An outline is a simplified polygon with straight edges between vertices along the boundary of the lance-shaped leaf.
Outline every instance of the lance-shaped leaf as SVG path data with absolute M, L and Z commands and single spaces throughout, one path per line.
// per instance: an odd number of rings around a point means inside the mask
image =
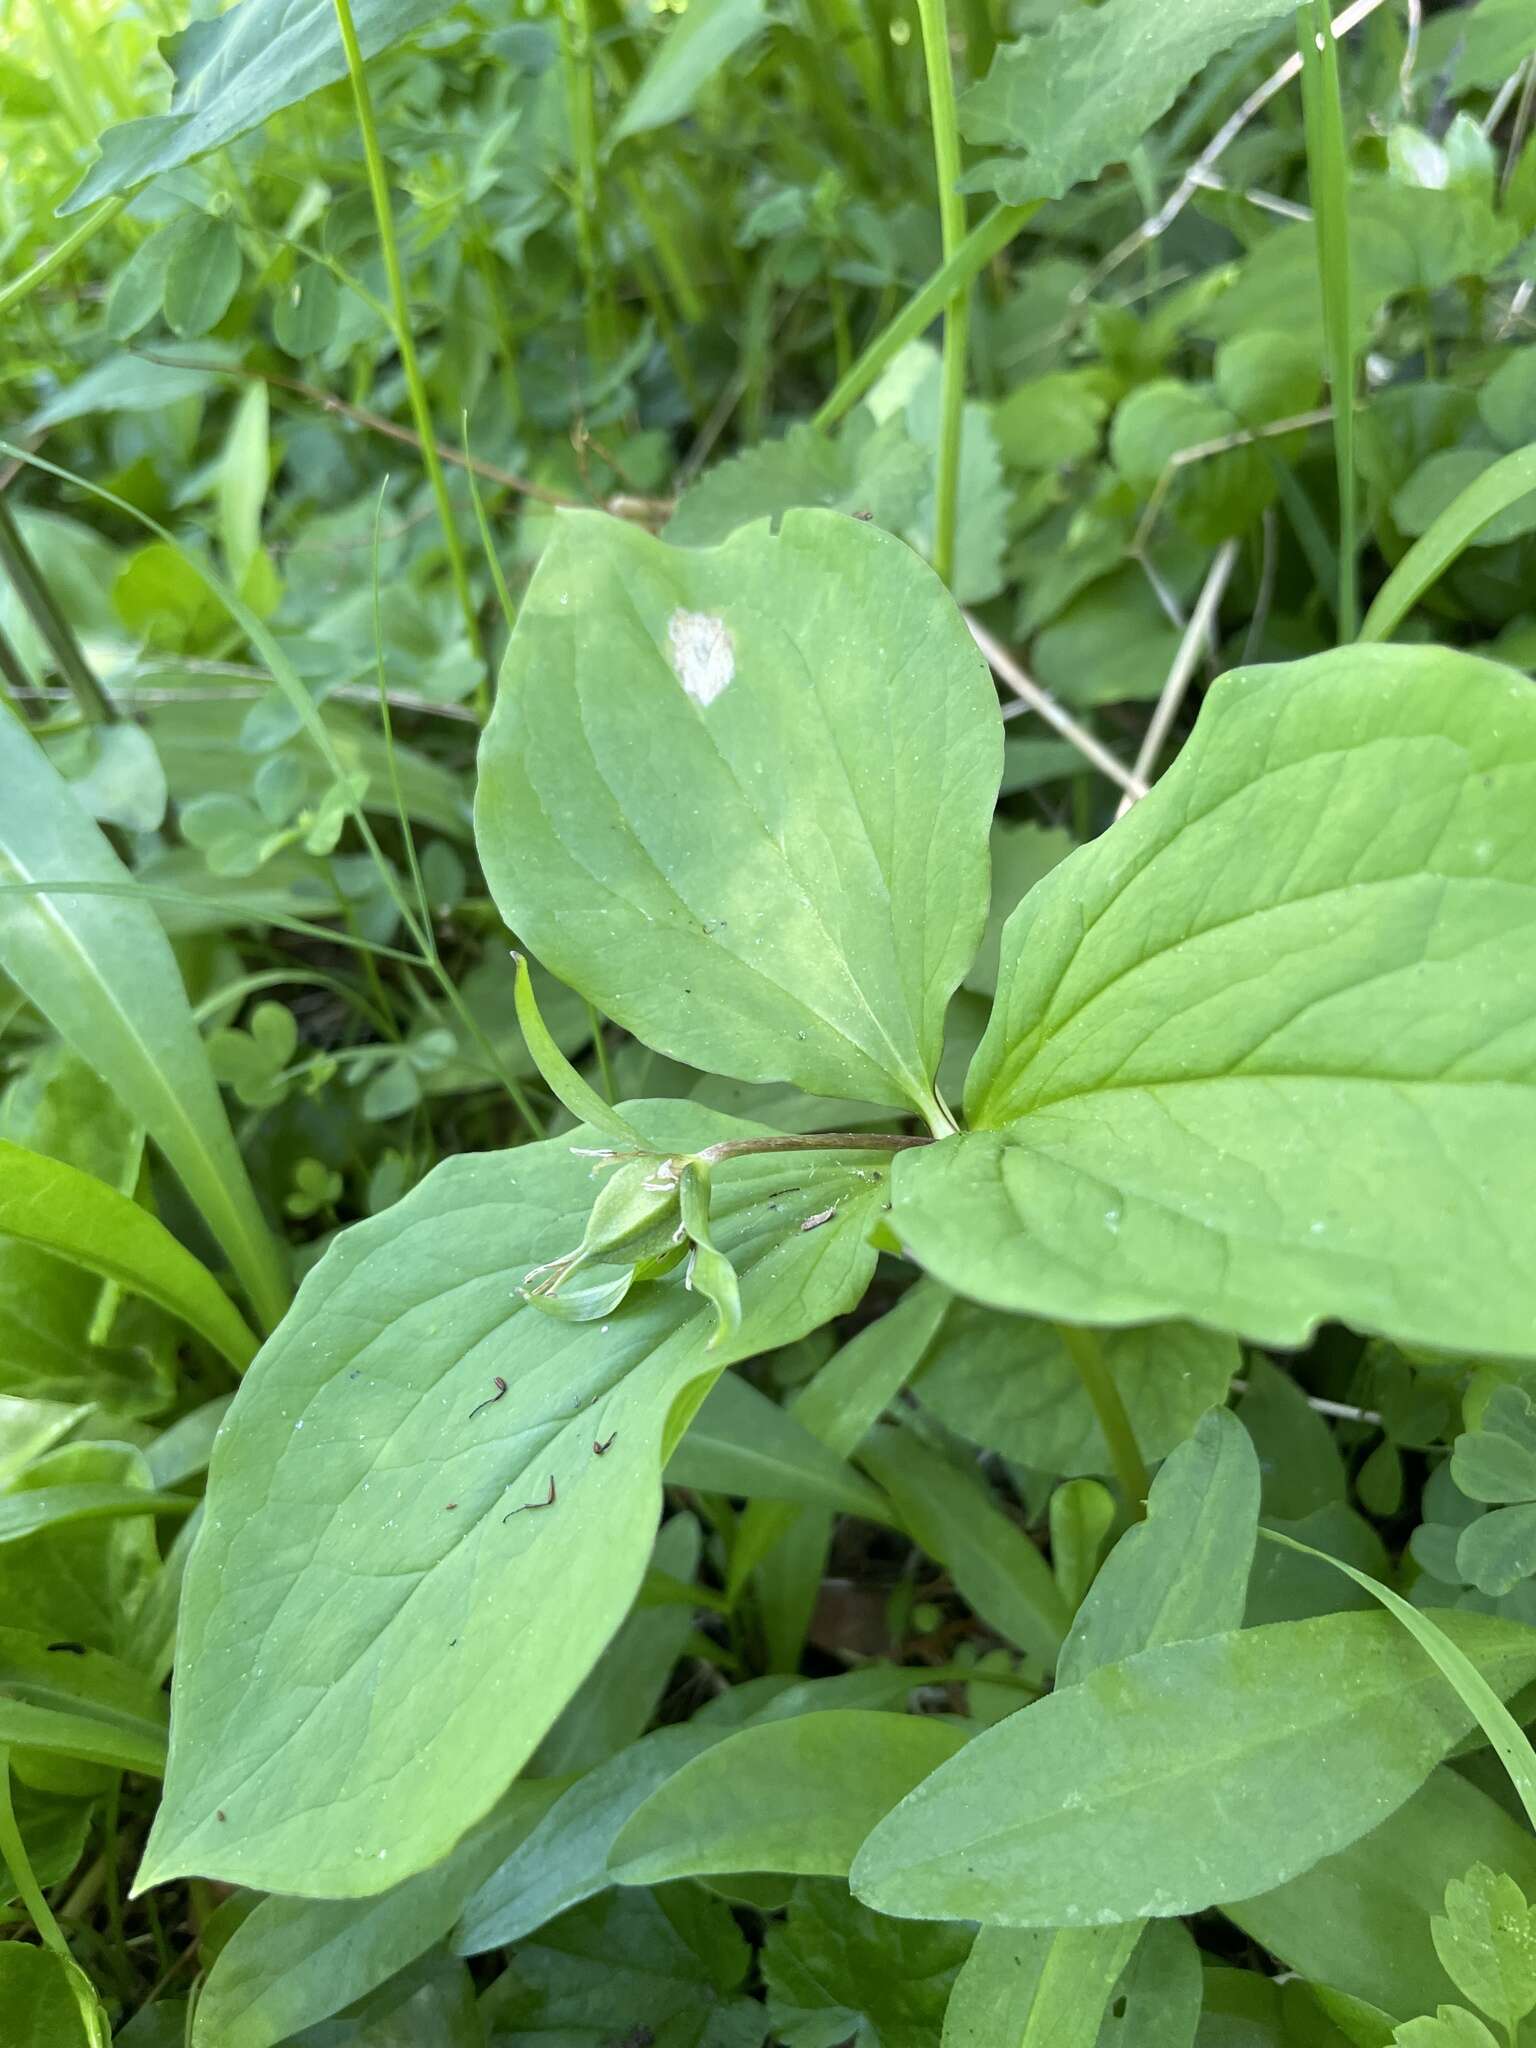
M 1190 1912 L 1276 1886 L 1358 1838 L 1405 1801 L 1473 1724 L 1472 1713 L 1423 1652 L 1384 1614 L 1342 1613 L 1169 1644 L 1109 1664 L 1004 1720 L 939 1769 L 875 1829 L 852 1868 L 853 1890 L 876 1910 L 908 1917 L 967 1917 L 1008 1926 L 1089 1926 Z M 1509 1695 L 1536 1675 L 1536 1635 L 1521 1624 L 1449 1610 L 1436 1618 L 1500 1694 Z
M 745 1080 L 788 1080 L 814 1093 L 910 1107 L 945 1128 L 932 1091 L 947 1004 L 979 943 L 987 904 L 987 832 L 1001 771 L 1001 723 L 987 671 L 945 589 L 899 539 L 823 510 L 786 513 L 777 535 L 758 523 L 710 550 L 676 549 L 623 522 L 588 513 L 562 514 L 523 602 L 481 754 L 475 826 L 487 877 L 504 917 L 548 966 L 651 1046 L 698 1066 Z
M 1186 1316 L 1269 1343 L 1299 1345 L 1325 1316 L 1418 1342 L 1527 1354 L 1536 1317 L 1536 1274 L 1520 1248 L 1536 1194 L 1536 878 L 1536 696 L 1515 672 L 1442 648 L 1354 647 L 1280 668 L 1236 671 L 1215 685 L 1177 767 L 1109 833 L 1053 870 L 1008 922 L 996 1007 L 966 1086 L 974 1133 L 901 1156 L 892 1182 L 901 1239 L 944 1283 L 993 1305 L 1068 1321 L 1131 1322 Z
M 159 1304 L 205 1336 L 238 1369 L 249 1363 L 256 1343 L 240 1315 L 203 1265 L 150 1213 L 112 1187 L 66 1163 L 0 1139 L 0 1235 L 14 1237 L 117 1282 Z
M 227 1253 L 261 1318 L 275 1322 L 287 1300 L 287 1277 L 235 1143 L 169 942 L 147 900 L 135 897 L 130 873 L 39 746 L 17 719 L 0 720 L 0 965 L 81 1059 L 96 1071 L 161 1148 Z M 78 893 L 34 885 L 66 882 L 85 885 Z
M 1241 1628 L 1256 1541 L 1260 1498 L 1260 1465 L 1248 1432 L 1229 1410 L 1213 1409 L 1204 1417 L 1195 1434 L 1169 1457 L 1152 1485 L 1145 1520 L 1127 1529 L 1102 1567 L 1074 1621 L 1056 1672 L 1059 1687 L 1077 1682 L 1092 1671 L 1146 1648 Z
M 818 1155 L 809 1166 L 767 1154 L 716 1166 L 714 1227 L 741 1277 L 742 1325 L 734 1341 L 709 1352 L 715 1312 L 673 1276 L 635 1289 L 605 1323 L 570 1323 L 539 1314 L 518 1291 L 526 1271 L 577 1243 L 597 1185 L 567 1139 L 505 1153 L 447 1160 L 399 1205 L 338 1238 L 244 1381 L 213 1453 L 205 1524 L 186 1579 L 168 1787 L 139 1882 L 196 1869 L 287 1894 L 354 1896 L 376 1893 L 442 1857 L 502 1792 L 572 1695 L 635 1597 L 652 1548 L 663 1461 L 719 1366 L 798 1337 L 859 1299 L 875 1260 L 864 1239 L 883 1197 L 883 1177 L 858 1156 Z M 694 1106 L 671 1103 L 629 1109 L 659 1152 L 680 1152 L 759 1131 Z M 809 1233 L 799 1226 L 831 1204 L 835 1220 Z
M 762 1724 L 739 1732 L 687 1762 L 643 1803 L 619 1833 L 610 1851 L 609 1874 L 622 1885 L 654 1884 L 685 1876 L 773 1871 L 805 1875 L 844 1875 L 864 1838 L 901 1798 L 962 1747 L 974 1728 L 929 1716 L 835 1710 Z

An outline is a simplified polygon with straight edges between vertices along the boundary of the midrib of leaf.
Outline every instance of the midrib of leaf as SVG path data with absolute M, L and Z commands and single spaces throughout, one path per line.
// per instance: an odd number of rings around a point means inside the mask
M 1422 868 L 1396 875 L 1333 883 L 1322 889 L 1244 911 L 1183 934 L 1121 968 L 1098 985 L 1057 1022 L 1036 1026 L 1037 1036 L 1019 1064 L 1000 1064 L 997 1079 L 988 1083 L 988 1096 L 1019 1086 L 1037 1060 L 1119 985 L 1183 948 L 1192 948 L 1237 926 L 1252 925 L 1319 904 L 1334 896 L 1432 884 L 1443 894 L 1456 885 L 1526 891 L 1536 900 L 1536 884 L 1495 875 L 1437 875 Z M 1233 1068 L 1202 1074 L 1121 1082 L 1109 1077 L 1055 1093 L 1043 1091 L 1031 1095 L 1027 1107 L 1009 1118 L 1009 1125 L 1036 1111 L 1054 1108 L 1065 1102 L 1118 1089 L 1149 1089 L 1245 1079 L 1387 1082 L 1405 1085 L 1499 1085 L 1495 1080 L 1448 1083 L 1443 1075 L 1400 1076 L 1344 1073 L 1330 1074 L 1304 1069 L 1292 1074 Z M 1429 964 L 1427 954 L 1398 960 L 1361 981 L 1353 980 L 1314 996 L 1243 1055 L 1244 1059 L 1254 1056 L 1268 1039 L 1291 1027 L 1310 1007 L 1356 991 L 1364 985 Z M 1093 925 L 1085 929 L 1057 983 L 1065 980 Z M 1491 935 L 1482 935 L 1476 943 L 1491 943 Z M 1229 993 L 1228 984 L 1214 994 Z M 1492 936 L 1507 940 L 1507 931 Z M 1133 1049 L 1120 1063 L 1136 1056 Z M 1536 923 L 1535 901 L 1530 921 Z
M 786 853 L 751 800 L 706 720 L 700 723 L 743 806 L 815 923 L 853 998 L 873 1028 L 872 1037 L 888 1049 L 891 1063 L 883 1070 L 906 1090 L 910 1101 L 926 1116 L 933 1104 L 928 1082 L 911 1068 L 849 969 L 842 945 L 827 927 L 813 894 L 808 893 Z M 604 787 L 635 848 L 641 853 L 662 888 L 693 925 L 703 922 L 623 811 L 593 748 L 586 717 L 586 704 L 578 688 L 574 693 L 583 740 L 594 774 Z M 796 989 L 778 981 L 728 941 L 722 948 L 743 968 L 777 994 L 786 997 L 820 1027 L 878 1070 L 882 1064 L 873 1050 L 859 1042 Z M 595 873 L 581 847 L 558 828 L 530 775 L 528 783 L 542 818 L 563 850 L 605 894 L 626 905 L 629 899 Z M 850 784 L 850 795 L 874 864 L 881 875 L 890 917 L 890 878 Z M 666 660 L 621 575 L 617 579 L 638 628 L 664 664 Z M 791 638 L 803 665 L 805 655 Z

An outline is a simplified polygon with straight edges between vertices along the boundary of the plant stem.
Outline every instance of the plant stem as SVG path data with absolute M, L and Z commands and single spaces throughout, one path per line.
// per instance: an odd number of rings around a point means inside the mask
M 930 277 L 865 348 L 816 413 L 811 424 L 823 432 L 837 423 L 865 394 L 896 354 L 938 317 L 961 284 L 966 285 L 999 253 L 1037 212 L 1042 201 L 1020 206 L 999 206 L 993 209 Z
M 1340 644 L 1355 638 L 1358 616 L 1357 520 L 1354 452 L 1355 392 L 1351 258 L 1348 217 L 1348 163 L 1340 93 L 1337 47 L 1326 0 L 1310 0 L 1299 9 L 1297 18 L 1308 173 L 1314 211 L 1328 372 L 1334 407 L 1334 440 L 1340 531 L 1336 625 Z
M 576 190 L 576 222 L 578 254 L 584 281 L 584 307 L 588 353 L 595 365 L 605 362 L 612 349 L 606 281 L 601 263 L 596 104 L 589 0 L 560 0 L 559 13 L 562 59 Z
M 118 717 L 117 710 L 90 668 L 73 631 L 37 567 L 5 499 L 0 494 L 0 566 L 12 584 L 26 612 L 48 646 L 58 670 L 74 696 L 84 717 L 92 723 L 111 723 Z
M 64 238 L 20 275 L 0 289 L 0 315 L 6 314 L 67 264 L 98 230 L 117 217 L 129 203 L 129 194 L 118 194 L 105 200 L 82 219 Z
M 918 0 L 933 136 L 943 254 L 946 265 L 953 262 L 966 237 L 965 206 L 958 189 L 961 162 L 946 0 Z M 947 584 L 953 580 L 967 350 L 970 276 L 956 287 L 946 307 L 943 346 L 940 435 L 936 484 L 933 557 L 934 569 Z
M 1078 1373 L 1105 1438 L 1128 1510 L 1134 1519 L 1143 1519 L 1151 1481 L 1138 1447 L 1132 1425 L 1097 1334 L 1080 1326 L 1057 1324 L 1056 1329 Z
M 388 188 L 386 171 L 350 0 L 333 0 L 354 94 L 368 178 L 388 285 L 394 331 L 422 453 L 442 529 L 450 570 L 471 647 L 484 666 L 484 652 L 464 553 L 457 530 L 416 351 Z M 489 684 L 483 680 L 477 690 L 477 703 L 483 714 L 489 711 Z

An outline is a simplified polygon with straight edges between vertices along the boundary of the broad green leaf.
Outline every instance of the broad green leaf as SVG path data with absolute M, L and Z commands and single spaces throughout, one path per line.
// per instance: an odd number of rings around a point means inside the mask
M 1276 1890 L 1226 1906 L 1226 1916 L 1291 1969 L 1380 2007 L 1402 2020 L 1456 1997 L 1456 1989 L 1425 1935 L 1432 1916 L 1442 1910 L 1445 1888 L 1476 1861 L 1507 1872 L 1524 1888 L 1536 1891 L 1536 1847 L 1529 1830 L 1452 1767 L 1438 1768 L 1409 1802 L 1369 1834 Z
M 1502 2024 L 1513 2039 L 1520 2021 L 1536 2006 L 1536 1920 L 1520 1886 L 1513 1879 L 1478 1862 L 1446 1887 L 1444 1915 L 1432 1919 L 1431 1932 L 1439 1959 L 1465 1999 Z
M 529 1772 L 541 1778 L 588 1771 L 635 1743 L 649 1727 L 665 1695 L 674 1667 L 692 1639 L 696 1619 L 692 1604 L 648 1606 L 641 1599 L 617 1631 L 571 1701 L 551 1727 L 530 1761 Z M 702 1538 L 698 1520 L 687 1511 L 673 1515 L 662 1525 L 652 1552 L 648 1576 L 666 1574 L 681 1587 L 690 1588 L 699 1564 Z
M 452 1925 L 465 1898 L 508 1852 L 511 1842 L 535 1824 L 554 1796 L 555 1787 L 527 1781 L 513 1786 L 498 1807 L 441 1864 L 376 1897 L 359 1900 L 265 1898 L 256 1905 L 219 1952 L 198 2001 L 191 2048 L 271 2048 L 385 1984 L 407 1963 L 439 1943 Z
M 625 138 L 666 126 L 688 114 L 711 79 L 745 49 L 767 24 L 766 0 L 692 0 L 681 16 L 662 16 L 667 25 L 663 39 L 608 134 L 607 141 L 611 147 Z
M 1118 1926 L 1053 1930 L 983 1927 L 956 1980 L 944 2018 L 942 2048 L 1060 2048 L 1097 2048 L 1102 2021 L 1119 1977 L 1142 1931 L 1138 1922 Z
M 1054 1664 L 1071 1615 L 1040 1550 L 996 1504 L 979 1475 L 958 1466 L 902 1428 L 881 1425 L 861 1445 L 860 1459 L 890 1496 L 910 1536 L 934 1560 L 948 1567 L 957 1589 L 983 1622 L 1050 1669 Z
M 257 1343 L 239 1314 L 205 1267 L 147 1211 L 105 1183 L 69 1165 L 0 1139 L 0 1233 L 61 1257 L 152 1300 L 207 1338 L 237 1369 L 249 1364 Z
M 169 111 L 133 120 L 106 130 L 100 157 L 59 210 L 69 214 L 230 143 L 279 111 L 346 76 L 346 65 L 332 0 L 242 0 L 220 18 L 196 22 L 177 39 L 173 59 L 175 81 Z M 446 10 L 446 0 L 355 0 L 352 10 L 363 58 L 372 57 Z
M 679 2048 L 759 2048 L 763 2032 L 761 2006 L 740 1996 L 751 1953 L 724 1902 L 680 1884 L 655 1891 L 616 1891 L 574 1909 L 520 1948 L 481 2002 L 480 2011 L 498 2048 L 535 2048 L 535 2044 L 609 2043 L 643 2037 Z
M 1395 1618 L 1446 1679 L 1503 1764 L 1531 1822 L 1536 1827 L 1536 1751 L 1499 1692 L 1451 1631 L 1441 1626 L 1434 1613 L 1414 1605 L 1386 1586 L 1339 1558 L 1328 1559 L 1334 1568 L 1366 1591 Z M 1306 1549 L 1292 1538 L 1266 1528 L 1266 1540 L 1297 1550 Z
M 1427 1658 L 1384 1615 L 1342 1614 L 1161 1646 L 1105 1667 L 999 1723 L 938 1771 L 875 1829 L 852 1869 L 853 1890 L 878 1910 L 912 1916 L 961 1915 L 1008 1926 L 1088 1925 L 1191 1911 L 1272 1887 L 1346 1845 L 1406 1799 L 1473 1724 L 1473 1715 Z M 1511 1693 L 1536 1673 L 1536 1644 L 1522 1626 L 1458 1612 L 1442 1616 L 1446 1632 L 1500 1692 Z
M 959 1970 L 972 1946 L 972 1929 L 948 1924 L 904 1925 L 869 1911 L 849 1896 L 842 1883 L 803 1879 L 795 1888 L 785 1920 L 769 1928 L 761 1959 L 773 2039 L 789 2048 L 831 2048 L 852 2038 L 884 2048 L 932 2048 Z
M 1004 1316 L 970 1303 L 954 1305 L 913 1386 L 918 1400 L 952 1430 L 1025 1466 L 1050 1474 L 1073 1477 L 1111 1472 L 1113 1464 L 1095 1413 L 1057 1328 L 1045 1321 Z M 1242 1359 L 1233 1338 L 1189 1324 L 1169 1323 L 1104 1334 L 1104 1353 L 1144 1457 L 1157 1462 L 1184 1440 L 1207 1408 L 1222 1401 Z
M 1001 766 L 1000 720 L 988 674 L 945 590 L 900 541 L 854 519 L 796 510 L 774 535 L 756 525 L 711 550 L 672 549 L 629 524 L 587 513 L 561 515 L 524 600 L 481 753 L 475 820 L 482 861 L 501 912 L 551 970 L 660 1052 L 745 1080 L 789 1080 L 811 1092 L 909 1107 L 945 1127 L 933 1090 L 946 1007 L 977 944 L 986 912 L 986 836 Z
M 1535 853 L 1525 821 L 1536 776 L 1536 701 L 1515 673 L 1444 649 L 1363 646 L 1269 670 L 1234 671 L 1213 686 L 1182 758 L 1144 802 L 1046 878 L 1008 925 L 997 1006 L 966 1085 L 973 1133 L 897 1157 L 893 1225 L 915 1256 L 946 1284 L 996 1306 L 1070 1321 L 1124 1323 L 1185 1314 L 1271 1344 L 1298 1345 L 1328 1316 L 1407 1340 L 1520 1355 L 1528 1350 L 1536 1297 L 1508 1235 L 1536 1194 L 1536 1104 L 1527 1019 L 1536 982 Z
M 612 1880 L 627 1885 L 658 1884 L 676 1877 L 766 1871 L 843 1877 L 869 1831 L 916 1785 L 961 1749 L 971 1730 L 926 1716 L 836 1711 L 797 1717 L 743 1730 L 685 1764 L 634 1813 L 612 1844 L 609 1867 Z
M 795 1339 L 860 1298 L 875 1260 L 863 1240 L 882 1199 L 884 1181 L 841 1155 L 819 1155 L 790 1188 L 782 1157 L 733 1159 L 715 1168 L 716 1228 L 742 1279 L 743 1327 L 731 1346 L 708 1352 L 714 1312 L 683 1288 L 681 1274 L 636 1288 L 605 1324 L 556 1321 L 519 1300 L 524 1276 L 579 1241 L 595 1190 L 587 1160 L 558 1140 L 508 1153 L 449 1159 L 393 1209 L 337 1238 L 243 1384 L 213 1452 L 206 1521 L 186 1580 L 171 1773 L 140 1883 L 192 1868 L 300 1895 L 371 1895 L 436 1860 L 490 1807 L 573 1695 L 639 1590 L 659 1512 L 661 1463 L 720 1366 Z M 691 1150 L 753 1129 L 683 1104 L 649 1104 L 627 1111 L 663 1151 Z M 831 1205 L 834 1221 L 808 1234 L 800 1224 Z M 379 1792 L 408 1782 L 410 1799 Z
M 1148 1498 L 1146 1519 L 1126 1530 L 1102 1567 L 1074 1621 L 1057 1669 L 1057 1685 L 1074 1684 L 1092 1671 L 1145 1649 L 1241 1628 L 1257 1534 L 1259 1483 L 1258 1461 L 1242 1424 L 1226 1410 L 1214 1409 L 1203 1418 L 1194 1436 L 1172 1454 L 1158 1473 Z
M 73 1960 L 52 1950 L 17 1941 L 0 1942 L 0 2011 L 5 2014 L 7 2048 L 107 2048 L 111 2031 L 89 1982 Z
M 999 593 L 1004 586 L 1011 494 L 1005 480 L 989 409 L 978 403 L 966 403 L 962 410 L 955 559 L 951 585 L 955 599 L 964 604 L 978 603 Z M 928 455 L 928 486 L 914 516 L 903 528 L 904 535 L 924 558 L 932 555 L 936 513 L 936 468 L 942 428 L 942 363 L 939 350 L 921 339 L 903 349 L 869 393 L 865 406 L 882 427 L 899 418 L 907 434 Z
M 1059 14 L 1047 34 L 1025 37 L 1001 49 L 987 78 L 968 92 L 961 102 L 962 127 L 971 142 L 1005 149 L 1008 155 L 982 163 L 962 181 L 968 188 L 994 191 L 1009 205 L 1060 195 L 1127 155 L 1207 62 L 1248 33 L 1291 13 L 1291 0 L 1108 0 L 1096 9 L 1075 8 Z
M 668 1464 L 668 1483 L 730 1494 L 800 1502 L 889 1524 L 893 1518 L 890 1504 L 867 1481 L 834 1454 L 786 1408 L 782 1408 L 742 1378 L 726 1375 L 716 1383 Z
M 7 888 L 7 883 L 98 882 L 117 887 L 129 881 L 129 873 L 18 719 L 0 720 L 0 965 L 86 1063 L 95 1069 L 159 1145 L 226 1251 L 262 1322 L 276 1321 L 287 1297 L 286 1277 L 230 1129 L 168 940 L 148 904 L 127 895 Z

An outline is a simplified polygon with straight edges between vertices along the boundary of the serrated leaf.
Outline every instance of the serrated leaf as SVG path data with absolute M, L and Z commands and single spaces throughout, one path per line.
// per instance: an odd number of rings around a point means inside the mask
M 1146 1520 L 1127 1529 L 1102 1567 L 1074 1621 L 1057 1669 L 1057 1685 L 1074 1684 L 1092 1671 L 1141 1650 L 1241 1628 L 1257 1534 L 1260 1487 L 1258 1461 L 1244 1427 L 1228 1410 L 1214 1409 L 1203 1418 L 1193 1437 L 1174 1451 L 1159 1471 L 1148 1498 Z
M 1536 2005 L 1536 1919 L 1519 1884 L 1509 1876 L 1475 1863 L 1461 1879 L 1453 1880 L 1445 1890 L 1445 1914 L 1431 1920 L 1431 1932 L 1439 1959 L 1465 1999 L 1515 2034 L 1518 2024 Z
M 241 1387 L 211 1461 L 206 1521 L 187 1575 L 169 1783 L 139 1882 L 194 1867 L 298 1895 L 365 1896 L 440 1858 L 494 1802 L 565 1705 L 632 1603 L 651 1551 L 664 1457 L 719 1365 L 795 1338 L 858 1300 L 875 1261 L 863 1238 L 881 1199 L 881 1180 L 824 1154 L 789 1192 L 783 1159 L 733 1159 L 714 1169 L 718 1235 L 742 1274 L 743 1328 L 729 1348 L 707 1352 L 714 1314 L 672 1278 L 635 1289 L 608 1324 L 556 1322 L 526 1306 L 517 1291 L 526 1272 L 577 1241 L 594 1193 L 586 1160 L 557 1140 L 507 1153 L 450 1159 L 387 1213 L 338 1237 Z M 754 1129 L 675 1102 L 630 1108 L 659 1152 L 685 1151 Z M 798 1225 L 835 1198 L 837 1219 L 808 1235 Z M 379 1795 L 408 1780 L 411 1799 Z
M 1084 1926 L 1198 1910 L 1281 1883 L 1364 1833 L 1409 1796 L 1473 1723 L 1473 1713 L 1391 1616 L 1351 1612 L 1153 1648 L 1102 1669 L 1005 1719 L 942 1767 L 874 1830 L 850 1874 L 855 1893 L 878 1910 L 907 1917 L 963 1916 L 1008 1926 Z M 1536 1673 L 1532 1632 L 1491 1618 L 1450 1611 L 1437 1618 L 1499 1692 L 1508 1695 Z
M 713 550 L 676 550 L 615 519 L 562 514 L 523 603 L 481 753 L 476 836 L 501 913 L 549 967 L 645 1042 L 689 1063 L 747 1080 L 790 1080 L 812 1092 L 912 1107 L 943 1125 L 933 1090 L 946 1006 L 975 948 L 986 912 L 985 840 L 1001 764 L 1000 720 L 986 670 L 944 588 L 889 534 L 830 514 L 792 511 L 776 535 L 753 526 Z
M 1000 50 L 986 79 L 966 92 L 960 106 L 962 129 L 972 142 L 1010 152 L 979 166 L 963 181 L 968 188 L 994 191 L 1010 206 L 1061 194 L 1129 154 L 1189 80 L 1238 38 L 1292 11 L 1291 0 L 1109 0 L 1098 8 L 1063 11 L 1045 35 L 1027 37 Z
M 169 110 L 108 128 L 101 140 L 101 156 L 58 211 L 69 214 L 228 144 L 276 112 L 347 76 L 342 40 L 331 0 L 244 0 L 219 18 L 195 22 L 177 38 L 173 55 L 175 83 Z M 355 0 L 353 12 L 361 54 L 367 60 L 446 10 L 447 0 Z
M 1355 647 L 1274 670 L 1236 671 L 1215 685 L 1176 768 L 1123 821 L 1046 877 L 1007 926 L 996 1009 L 966 1084 L 973 1133 L 899 1156 L 893 1174 L 894 1228 L 942 1282 L 997 1307 L 1069 1321 L 1120 1323 L 1185 1314 L 1269 1344 L 1300 1345 L 1325 1316 L 1413 1341 L 1521 1355 L 1529 1349 L 1536 1288 L 1507 1247 L 1536 1194 L 1536 1040 L 1528 1026 L 1536 984 L 1536 859 L 1526 822 L 1536 775 L 1536 701 L 1514 673 L 1441 648 Z
M 685 546 L 716 545 L 742 526 L 764 518 L 777 519 L 793 507 L 816 507 L 870 519 L 892 531 L 903 531 L 915 518 L 930 480 L 931 458 L 909 435 L 903 417 L 894 416 L 879 424 L 861 407 L 834 439 L 801 422 L 779 440 L 764 441 L 714 466 L 684 493 L 665 530 L 668 541 Z

